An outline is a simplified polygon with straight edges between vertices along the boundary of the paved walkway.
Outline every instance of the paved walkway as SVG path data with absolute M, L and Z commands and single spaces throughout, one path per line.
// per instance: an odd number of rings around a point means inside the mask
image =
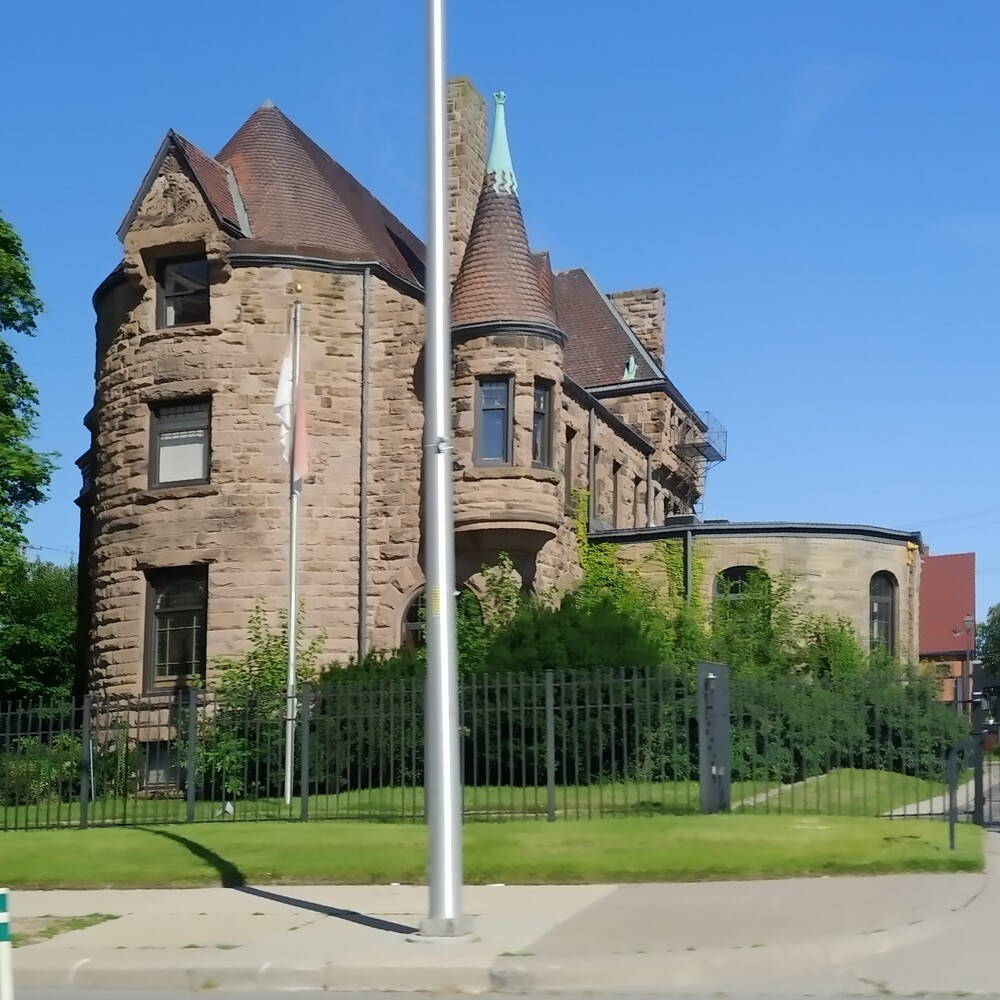
M 945 793 L 937 796 L 901 806 L 884 814 L 889 817 L 928 818 L 943 818 L 947 816 L 949 807 L 949 796 Z M 987 760 L 984 766 L 984 793 L 987 823 L 1000 821 L 1000 813 L 995 806 L 1000 797 L 1000 760 Z M 959 817 L 965 819 L 972 815 L 974 802 L 974 779 L 957 787 L 956 803 Z
M 767 882 L 543 887 L 492 886 L 468 888 L 465 907 L 475 916 L 475 939 L 461 943 L 414 943 L 411 937 L 427 904 L 426 889 L 410 886 L 22 892 L 11 894 L 13 931 L 20 920 L 111 913 L 115 919 L 15 950 L 15 978 L 19 987 L 80 988 L 415 990 L 451 992 L 574 990 L 716 992 L 828 992 L 879 992 L 897 983 L 921 989 L 967 989 L 969 983 L 994 983 L 991 907 L 1000 903 L 1000 850 L 991 852 L 988 875 L 797 879 Z M 973 962 L 966 945 L 990 943 Z

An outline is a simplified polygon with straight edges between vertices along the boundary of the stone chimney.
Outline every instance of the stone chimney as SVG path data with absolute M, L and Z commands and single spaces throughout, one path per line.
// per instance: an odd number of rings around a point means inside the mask
M 662 288 L 646 288 L 612 293 L 608 297 L 644 346 L 662 368 L 665 364 L 665 296 Z
M 449 231 L 450 235 L 450 269 L 452 282 L 456 278 L 468 240 L 485 175 L 487 135 L 487 115 L 486 102 L 467 78 L 461 77 L 449 80 L 448 101 Z

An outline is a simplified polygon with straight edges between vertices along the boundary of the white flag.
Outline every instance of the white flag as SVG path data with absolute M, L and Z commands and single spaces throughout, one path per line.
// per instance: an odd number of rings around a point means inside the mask
M 286 462 L 293 462 L 293 484 L 296 491 L 301 490 L 303 480 L 308 470 L 308 456 L 303 387 L 301 377 L 296 385 L 293 378 L 293 371 L 291 343 L 282 362 L 273 404 L 273 408 L 280 422 L 280 439 L 283 457 Z

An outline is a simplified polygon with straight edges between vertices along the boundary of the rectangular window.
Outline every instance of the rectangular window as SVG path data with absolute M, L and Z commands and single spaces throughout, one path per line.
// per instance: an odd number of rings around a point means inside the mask
M 621 471 L 622 467 L 621 463 L 614 461 L 612 471 L 612 488 L 613 492 L 612 503 L 612 527 L 616 529 L 619 525 L 620 503 L 620 489 Z
M 157 311 L 157 327 L 162 328 L 206 324 L 210 320 L 209 281 L 209 267 L 206 257 L 189 257 L 160 261 L 158 268 Z
M 211 404 L 207 399 L 160 404 L 151 407 L 151 442 L 150 487 L 208 482 L 210 474 L 210 444 Z
M 574 446 L 575 432 L 567 427 L 565 439 L 564 462 L 563 476 L 564 480 L 564 503 L 567 511 L 571 510 L 573 503 L 574 465 Z
M 601 453 L 601 449 L 595 446 L 592 451 L 591 462 L 591 467 L 588 475 L 589 481 L 588 485 L 590 500 L 590 516 L 592 521 L 598 518 L 600 511 L 600 507 L 598 495 L 599 469 Z
M 146 664 L 147 687 L 180 686 L 192 678 L 205 679 L 207 608 L 207 567 L 187 567 L 148 573 L 147 610 Z
M 477 465 L 510 465 L 512 461 L 512 430 L 511 379 L 507 377 L 488 377 L 477 380 L 476 427 L 474 460 Z
M 552 468 L 552 383 L 536 379 L 534 383 L 534 404 L 532 434 L 532 465 L 540 468 Z
M 633 498 L 632 502 L 633 508 L 633 527 L 637 529 L 643 526 L 644 520 L 640 505 L 642 479 L 635 477 L 633 485 Z

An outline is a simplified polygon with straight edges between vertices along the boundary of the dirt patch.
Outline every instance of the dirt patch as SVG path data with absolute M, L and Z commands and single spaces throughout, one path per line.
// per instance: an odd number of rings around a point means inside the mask
M 88 915 L 67 917 L 44 916 L 19 918 L 14 925 L 11 936 L 14 948 L 33 945 L 71 931 L 84 929 L 110 920 L 117 919 L 117 915 L 94 913 Z

